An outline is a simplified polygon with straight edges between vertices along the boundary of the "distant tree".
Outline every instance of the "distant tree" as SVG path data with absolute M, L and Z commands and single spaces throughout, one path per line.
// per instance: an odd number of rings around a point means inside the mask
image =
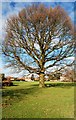
M 49 68 L 56 66 L 58 67 L 58 70 L 60 70 L 66 66 L 64 65 L 68 65 L 72 64 L 71 62 L 67 62 L 66 63 L 65 58 L 72 56 L 73 52 L 74 37 L 73 32 L 74 32 L 72 23 L 69 16 L 68 15 L 65 11 L 64 9 L 59 6 L 57 6 L 54 8 L 47 8 L 43 5 L 41 4 L 37 6 L 33 5 L 30 7 L 25 8 L 20 11 L 18 15 L 11 16 L 7 21 L 6 32 L 5 41 L 4 39 L 3 46 L 3 52 L 5 59 L 7 62 L 7 66 L 16 68 L 20 71 L 25 70 L 29 71 L 31 73 L 35 73 L 39 75 L 40 76 L 39 85 L 41 87 L 45 87 L 44 81 L 44 77 Z
M 74 82 L 74 78 L 75 80 L 74 75 L 74 70 L 67 69 L 67 71 L 65 73 L 65 78 L 66 76 L 69 80 L 70 81 Z
M 5 77 L 5 74 L 3 73 L 1 74 L 0 75 L 0 81 L 3 81 Z
M 34 80 L 34 75 L 32 73 L 31 78 L 31 80 Z
M 54 74 L 55 77 L 58 81 L 60 79 L 61 73 L 58 73 Z
M 48 74 L 49 81 L 50 80 L 59 80 L 61 75 L 61 73 L 57 72 L 59 73 L 52 73 Z

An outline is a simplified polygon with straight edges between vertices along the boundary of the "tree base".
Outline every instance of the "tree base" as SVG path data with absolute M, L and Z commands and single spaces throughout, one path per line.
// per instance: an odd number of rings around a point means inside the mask
M 41 88 L 45 88 L 46 87 L 44 83 L 44 85 L 39 84 L 40 89 Z

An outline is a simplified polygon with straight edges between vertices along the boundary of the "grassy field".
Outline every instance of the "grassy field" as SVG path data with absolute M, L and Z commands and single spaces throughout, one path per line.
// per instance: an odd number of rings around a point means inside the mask
M 14 82 L 14 86 L 9 87 L 5 87 L 3 90 L 3 95 L 2 93 L 3 99 L 3 104 L 2 102 L 3 107 L 2 112 L 3 115 L 1 116 L 4 118 L 74 118 L 74 85 L 75 87 L 74 83 L 53 83 L 47 82 L 47 87 L 49 83 L 50 85 L 50 87 L 43 88 L 39 88 L 38 86 L 38 82 Z

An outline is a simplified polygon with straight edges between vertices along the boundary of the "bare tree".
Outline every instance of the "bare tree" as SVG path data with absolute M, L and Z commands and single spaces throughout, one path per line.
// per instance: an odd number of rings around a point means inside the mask
M 34 78 L 34 74 L 31 75 L 31 79 L 33 82 Z
M 76 82 L 74 79 L 75 79 L 74 76 L 74 69 L 69 69 L 71 68 L 67 69 L 66 70 L 66 71 L 64 75 L 68 80 L 68 81 L 75 82 Z
M 3 49 L 2 49 L 5 56 L 5 60 L 7 61 L 7 66 L 16 68 L 21 71 L 22 70 L 26 70 L 30 72 L 30 73 L 34 73 L 39 74 L 40 78 L 39 83 L 40 88 L 45 86 L 44 81 L 44 77 L 47 71 L 51 68 L 55 66 L 57 66 L 58 70 L 62 69 L 64 66 L 72 64 L 70 60 L 70 62 L 64 59 L 73 55 L 74 36 L 73 33 L 74 32 L 72 23 L 69 16 L 68 15 L 65 11 L 64 9 L 59 6 L 57 6 L 54 8 L 47 8 L 43 5 L 41 4 L 37 6 L 33 5 L 24 9 L 21 10 L 18 15 L 11 16 L 7 21 L 6 34 L 5 39 L 3 43 Z

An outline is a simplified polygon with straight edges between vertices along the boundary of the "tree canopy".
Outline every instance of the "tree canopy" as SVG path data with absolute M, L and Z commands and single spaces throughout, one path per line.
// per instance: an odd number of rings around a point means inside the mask
M 66 57 L 67 58 L 73 56 L 74 40 L 74 30 L 73 25 L 70 18 L 64 9 L 59 6 L 57 6 L 54 8 L 50 7 L 50 8 L 45 7 L 45 6 L 41 4 L 37 6 L 33 5 L 29 7 L 25 8 L 20 11 L 18 15 L 11 16 L 11 17 L 7 19 L 6 34 L 5 39 L 3 43 L 3 47 L 2 49 L 5 56 L 5 60 L 7 61 L 7 66 L 16 68 L 20 71 L 25 70 L 29 71 L 30 73 L 34 73 L 39 74 L 40 78 L 39 83 L 40 87 L 44 87 L 44 77 L 46 73 L 47 73 L 49 69 L 57 66 L 57 70 L 60 70 L 66 66 L 72 64 L 72 62 L 67 61 Z

